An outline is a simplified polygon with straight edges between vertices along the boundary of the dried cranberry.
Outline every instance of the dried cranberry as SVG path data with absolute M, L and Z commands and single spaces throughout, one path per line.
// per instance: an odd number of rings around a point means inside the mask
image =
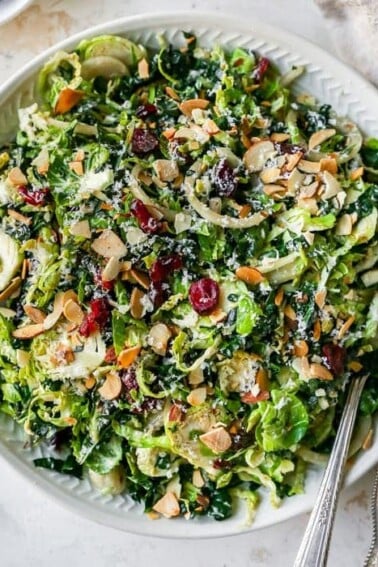
M 112 291 L 114 288 L 114 280 L 110 281 L 103 281 L 101 273 L 98 269 L 94 275 L 94 280 L 95 284 L 103 289 L 103 290 L 108 291 Z
M 88 337 L 102 327 L 107 324 L 110 315 L 109 304 L 105 297 L 95 299 L 90 302 L 90 311 L 85 317 L 82 323 L 79 328 L 79 333 L 83 336 Z
M 137 218 L 139 225 L 143 232 L 153 234 L 159 232 L 161 229 L 161 222 L 153 217 L 144 203 L 139 199 L 137 199 L 132 202 L 130 209 L 131 213 Z
M 216 281 L 215 281 L 210 278 L 204 278 L 192 283 L 189 290 L 189 299 L 195 311 L 200 314 L 205 314 L 210 312 L 217 306 L 219 298 L 219 287 Z
M 114 346 L 110 346 L 106 351 L 105 357 L 104 360 L 107 363 L 111 363 L 116 362 L 117 358 Z
M 231 463 L 223 459 L 219 458 L 218 458 L 213 461 L 213 467 L 218 470 L 221 469 L 227 469 L 231 468 Z
M 131 391 L 131 390 L 135 390 L 138 391 L 139 387 L 138 383 L 136 379 L 136 374 L 134 368 L 129 368 L 120 373 L 121 380 L 124 387 L 127 393 Z
M 49 188 L 44 188 L 34 189 L 26 187 L 25 185 L 18 186 L 18 191 L 22 197 L 25 202 L 33 206 L 42 206 L 46 204 L 49 193 Z
M 163 282 L 159 282 L 153 283 L 152 281 L 149 287 L 148 295 L 154 306 L 155 307 L 160 307 L 165 301 L 167 299 L 169 286 Z
M 345 364 L 346 354 L 346 349 L 336 344 L 332 343 L 328 343 L 322 346 L 322 352 L 330 369 L 335 376 L 339 376 L 343 373 Z
M 154 133 L 147 129 L 143 128 L 135 128 L 132 137 L 131 141 L 132 151 L 136 154 L 146 154 L 154 150 L 158 147 L 159 143 Z
M 169 276 L 172 272 L 180 269 L 183 265 L 181 256 L 177 254 L 173 254 L 164 256 L 157 259 L 152 265 L 150 271 L 150 276 L 151 280 L 154 284 L 158 284 L 166 281 Z
M 150 104 L 149 103 L 141 105 L 136 109 L 136 116 L 144 120 L 145 119 L 152 115 L 155 115 L 157 112 L 157 108 L 154 104 Z
M 304 148 L 296 144 L 292 144 L 288 142 L 275 142 L 274 146 L 277 152 L 281 155 L 285 154 L 289 154 L 304 153 Z
M 235 174 L 234 170 L 229 164 L 225 158 L 222 158 L 219 162 L 215 167 L 213 171 L 213 183 L 220 197 L 221 196 L 230 197 L 236 190 L 238 186 L 238 180 Z
M 264 57 L 262 57 L 259 61 L 254 71 L 254 78 L 255 78 L 257 82 L 261 82 L 269 67 L 270 66 L 270 62 L 268 58 Z

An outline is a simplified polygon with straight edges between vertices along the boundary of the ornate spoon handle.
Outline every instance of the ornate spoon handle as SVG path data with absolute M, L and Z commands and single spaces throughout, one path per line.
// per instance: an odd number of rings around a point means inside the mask
M 324 567 L 327 560 L 329 545 L 339 493 L 342 485 L 343 474 L 358 407 L 358 404 L 367 376 L 354 379 L 350 386 L 347 398 L 333 448 L 322 480 L 319 493 L 293 567 Z

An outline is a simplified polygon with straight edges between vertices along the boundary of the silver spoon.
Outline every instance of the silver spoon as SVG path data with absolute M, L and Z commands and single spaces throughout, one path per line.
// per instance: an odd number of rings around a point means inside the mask
M 354 379 L 350 384 L 347 398 L 333 448 L 325 471 L 322 480 L 319 492 L 293 567 L 325 567 L 327 561 L 329 546 L 339 494 L 341 490 L 347 456 L 361 394 L 368 376 L 366 375 Z
M 378 515 L 378 469 L 377 467 L 374 482 L 371 500 L 371 507 L 372 533 L 372 538 L 370 547 L 367 556 L 365 560 L 364 567 L 378 567 L 378 544 L 377 540 L 378 522 L 377 513 Z

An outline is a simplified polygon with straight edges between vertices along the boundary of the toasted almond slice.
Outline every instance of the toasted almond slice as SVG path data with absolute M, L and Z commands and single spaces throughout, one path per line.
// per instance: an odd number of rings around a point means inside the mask
M 175 132 L 174 137 L 176 139 L 180 139 L 180 138 L 194 141 L 199 143 L 204 144 L 209 141 L 210 135 L 197 125 L 194 124 L 190 127 L 184 127 L 180 128 Z M 198 149 L 198 146 L 194 144 L 191 146 L 191 150 Z
M 215 453 L 220 453 L 224 452 L 230 448 L 232 443 L 231 437 L 228 432 L 223 426 L 219 426 L 199 436 L 200 441 L 203 443 Z
M 0 294 L 0 302 L 4 301 L 10 297 L 20 288 L 22 281 L 21 277 L 15 277 L 10 283 Z
M 264 277 L 258 269 L 248 266 L 242 266 L 237 268 L 235 272 L 236 277 L 241 280 L 247 283 L 252 285 L 256 285 L 260 283 L 264 280 Z
M 8 181 L 14 186 L 26 185 L 28 184 L 28 180 L 19 167 L 14 167 L 9 171 L 8 176 Z
M 156 354 L 163 356 L 166 354 L 168 342 L 172 335 L 171 330 L 165 324 L 161 323 L 156 323 L 151 329 L 149 333 L 148 339 L 148 343 Z
M 161 517 L 160 516 L 157 512 L 153 511 L 148 511 L 150 512 L 146 512 L 146 516 L 151 520 L 157 520 Z M 191 515 L 189 511 L 189 513 L 189 518 Z
M 209 104 L 209 101 L 205 99 L 197 98 L 195 99 L 191 99 L 183 101 L 180 103 L 179 108 L 183 114 L 184 114 L 189 117 L 190 117 L 193 109 L 201 109 L 203 110 L 207 108 Z
M 290 137 L 290 135 L 285 133 L 281 133 L 277 132 L 278 133 L 273 133 L 270 137 L 273 142 L 282 142 L 287 141 Z
M 69 230 L 71 234 L 71 235 L 86 238 L 88 239 L 91 238 L 91 231 L 90 227 L 89 222 L 88 220 L 83 220 L 75 223 L 70 226 Z
M 284 315 L 289 319 L 293 321 L 295 321 L 297 320 L 297 316 L 292 306 L 290 305 L 286 305 L 286 306 L 284 309 Z
M 41 323 L 37 324 L 35 324 L 27 325 L 23 327 L 16 329 L 12 332 L 12 336 L 19 339 L 30 339 L 41 334 L 45 331 L 44 325 Z
M 303 357 L 297 357 L 293 359 L 292 365 L 294 369 L 298 372 L 299 376 L 305 379 L 310 377 L 310 365 L 307 357 L 305 356 Z
M 165 138 L 169 140 L 173 138 L 175 134 L 176 129 L 172 127 L 163 131 L 162 134 Z
M 347 332 L 354 322 L 355 320 L 355 316 L 353 315 L 347 319 L 341 327 L 339 331 L 338 336 L 339 339 L 343 337 Z
M 335 233 L 338 235 L 346 236 L 351 234 L 353 229 L 353 226 L 352 219 L 351 215 L 346 213 L 341 216 L 338 220 L 337 225 L 336 223 Z
M 320 170 L 323 171 L 327 171 L 332 174 L 334 175 L 337 173 L 338 169 L 338 165 L 336 159 L 331 157 L 325 157 L 327 158 L 322 158 L 320 161 Z
M 7 213 L 9 214 L 7 215 L 19 222 L 28 226 L 31 224 L 32 220 L 30 217 L 27 217 L 18 212 L 11 209 L 8 209 Z
M 327 291 L 328 290 L 324 289 L 316 292 L 314 296 L 315 303 L 318 307 L 319 309 L 323 309 L 324 305 L 325 305 L 325 301 L 327 293 Z
M 201 470 L 194 470 L 193 473 L 192 478 L 192 482 L 194 486 L 198 488 L 202 488 L 204 486 L 205 482 L 200 471 Z
M 120 378 L 117 372 L 112 371 L 107 374 L 104 382 L 98 390 L 99 393 L 102 398 L 109 401 L 116 399 L 120 395 L 122 388 L 122 383 Z
M 138 356 L 141 350 L 141 345 L 137 345 L 132 347 L 122 350 L 118 356 L 117 361 L 119 365 L 123 369 L 127 368 L 131 366 Z
M 84 313 L 78 303 L 71 299 L 70 299 L 64 304 L 63 311 L 64 315 L 68 321 L 72 322 L 76 325 L 80 325 L 84 318 Z
M 63 295 L 62 302 L 64 307 L 69 300 L 73 300 L 74 302 L 78 303 L 78 297 L 75 291 L 71 289 L 69 289 L 63 293 Z
M 204 387 L 199 387 L 192 390 L 187 397 L 187 402 L 192 406 L 198 406 L 205 402 L 207 394 L 207 388 L 203 386 Z
M 324 366 L 322 364 L 316 363 L 312 363 L 310 364 L 309 373 L 310 377 L 328 381 L 333 380 L 333 376 L 331 372 Z
M 264 193 L 269 196 L 276 197 L 281 197 L 283 193 L 287 193 L 287 188 L 281 185 L 275 184 L 266 184 L 268 185 L 264 185 L 263 190 Z
M 120 262 L 118 258 L 114 256 L 110 258 L 109 258 L 108 262 L 103 270 L 101 275 L 102 281 L 107 282 L 111 281 L 117 278 L 118 275 L 120 270 Z
M 296 340 L 294 344 L 294 352 L 295 356 L 300 357 L 307 356 L 309 349 L 308 344 L 303 340 Z
M 84 173 L 83 161 L 72 161 L 70 162 L 69 163 L 69 168 L 75 173 L 79 176 L 82 176 Z
M 166 94 L 171 98 L 174 100 L 179 101 L 180 99 L 178 95 L 175 90 L 172 87 L 168 86 L 165 89 Z
M 353 181 L 355 181 L 359 179 L 363 176 L 364 172 L 364 167 L 360 167 L 354 170 L 350 173 L 350 179 Z
M 290 172 L 296 167 L 302 157 L 302 153 L 300 152 L 296 152 L 298 153 L 290 154 L 286 155 L 286 164 L 285 169 Z
M 93 250 L 101 256 L 108 258 L 115 257 L 119 258 L 125 255 L 127 251 L 127 249 L 125 245 L 115 232 L 109 229 L 107 229 L 102 232 L 100 236 L 93 241 L 91 246 Z
M 74 161 L 83 161 L 85 157 L 85 151 L 82 149 L 78 149 L 74 157 Z
M 225 320 L 227 316 L 227 313 L 223 311 L 219 308 L 214 309 L 209 315 L 209 317 L 212 323 L 215 324 L 219 323 Z
M 120 262 L 120 272 L 127 272 L 131 270 L 132 268 L 132 263 L 129 261 L 124 261 Z
M 252 208 L 250 205 L 246 204 L 245 204 L 243 205 L 242 205 L 239 211 L 239 218 L 244 219 L 242 218 L 247 218 L 251 212 Z
M 363 369 L 363 365 L 360 362 L 356 361 L 352 361 L 348 363 L 348 369 L 349 369 L 354 372 L 359 372 Z
M 54 110 L 56 114 L 63 114 L 69 112 L 73 107 L 77 105 L 79 101 L 83 98 L 84 92 L 68 88 L 61 90 Z
M 256 383 L 259 387 L 260 391 L 268 391 L 270 386 L 268 374 L 265 368 L 260 367 L 257 371 L 256 376 Z
M 305 173 L 313 174 L 321 172 L 320 171 L 320 162 L 314 162 L 302 159 L 298 162 L 298 166 L 297 166 L 299 170 Z
M 209 134 L 210 135 L 215 135 L 220 132 L 220 130 L 216 123 L 211 119 L 208 118 L 207 120 L 206 118 L 202 125 L 203 130 Z
M 277 307 L 279 307 L 282 303 L 284 296 L 284 289 L 282 288 L 280 288 L 277 292 L 274 299 L 274 302 Z
M 318 188 L 318 182 L 316 181 L 306 186 L 304 185 L 302 186 L 299 193 L 299 198 L 301 199 L 305 199 L 313 197 L 316 193 Z
M 141 319 L 143 315 L 144 309 L 142 301 L 145 295 L 138 287 L 134 287 L 131 294 L 130 301 L 130 311 L 133 318 L 137 319 Z
M 140 78 L 143 79 L 148 79 L 150 75 L 149 70 L 149 65 L 148 61 L 144 58 L 138 62 L 138 73 Z
M 0 307 L 0 314 L 7 319 L 11 319 L 16 316 L 17 312 L 12 309 L 11 309 L 4 307 Z
M 323 180 L 325 185 L 324 190 L 321 195 L 321 199 L 329 199 L 336 196 L 341 190 L 341 186 L 339 182 L 336 177 L 327 171 L 324 171 L 322 174 Z
M 321 330 L 322 332 L 321 323 L 319 319 L 316 319 L 314 323 L 313 330 L 313 335 L 314 341 L 318 342 L 321 336 Z
M 45 330 L 49 330 L 49 329 L 53 328 L 58 321 L 62 314 L 64 305 L 63 302 L 64 297 L 64 293 L 58 292 L 54 300 L 53 311 L 49 314 L 46 317 L 43 324 Z
M 297 203 L 299 207 L 307 210 L 313 215 L 317 215 L 319 209 L 315 198 L 303 198 L 299 197 L 297 201 Z
M 29 270 L 30 263 L 28 259 L 24 259 L 22 264 L 21 273 L 21 279 L 24 280 L 25 280 Z
M 46 317 L 45 313 L 41 310 L 37 308 L 30 304 L 28 304 L 23 306 L 24 311 L 29 318 L 30 318 L 33 323 L 43 323 Z
M 179 503 L 176 496 L 173 492 L 168 492 L 154 504 L 153 509 L 155 511 L 167 518 L 175 517 L 180 515 L 180 508 Z
M 309 150 L 311 150 L 320 145 L 327 140 L 336 134 L 336 130 L 334 129 L 324 129 L 318 131 L 311 135 L 310 140 L 309 138 L 308 146 Z
M 277 167 L 273 167 L 269 168 L 263 169 L 260 175 L 261 180 L 264 184 L 268 184 L 275 183 L 276 180 L 280 177 L 281 173 L 281 169 Z
M 253 144 L 245 153 L 243 159 L 245 165 L 247 169 L 251 172 L 261 171 L 265 165 L 266 161 L 276 153 L 273 143 L 269 140 L 264 140 Z
M 93 389 L 96 383 L 96 379 L 92 376 L 88 376 L 90 377 L 87 377 L 84 383 L 86 389 L 89 390 Z
M 172 182 L 179 175 L 179 171 L 177 163 L 173 160 L 163 159 L 158 159 L 153 162 L 153 167 L 160 180 L 166 182 Z
M 188 381 L 190 385 L 196 385 L 201 384 L 204 380 L 203 370 L 199 367 L 190 372 L 188 376 Z

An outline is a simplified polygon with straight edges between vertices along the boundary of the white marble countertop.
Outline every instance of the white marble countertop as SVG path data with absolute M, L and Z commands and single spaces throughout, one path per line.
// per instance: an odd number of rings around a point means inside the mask
M 214 541 L 171 541 L 133 536 L 90 522 L 66 510 L 46 496 L 12 469 L 0 455 L 0 567 L 65 567 L 70 564 L 76 567 L 135 567 L 142 565 L 173 567 L 259 567 L 287 567 L 292 565 L 308 516 L 301 516 L 274 527 L 237 537 Z M 310 0 L 179 0 L 90 0 L 80 2 L 76 0 L 41 0 L 34 3 L 14 20 L 0 27 L 0 81 L 6 79 L 23 64 L 49 46 L 75 32 L 95 24 L 122 16 L 145 12 L 159 12 L 176 10 L 214 10 L 244 17 L 261 19 L 304 36 L 328 50 L 332 50 L 332 45 L 322 16 Z M 338 510 L 329 563 L 330 567 L 361 567 L 369 545 L 370 535 L 368 503 L 373 477 L 372 471 L 352 487 L 343 492 Z

